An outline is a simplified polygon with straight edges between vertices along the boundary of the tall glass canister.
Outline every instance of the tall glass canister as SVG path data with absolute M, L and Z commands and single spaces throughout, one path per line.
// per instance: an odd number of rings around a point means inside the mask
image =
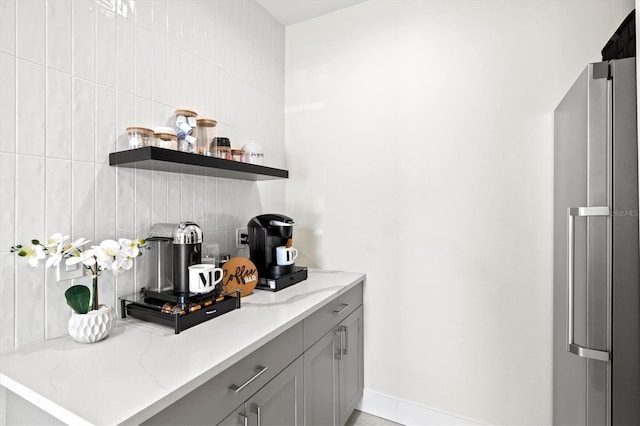
M 175 110 L 175 125 L 178 142 L 178 149 L 181 151 L 192 153 L 197 151 L 196 143 L 197 131 L 197 114 L 195 111 L 183 109 Z
M 213 147 L 211 146 L 213 141 L 216 136 L 216 127 L 217 123 L 215 120 L 206 118 L 197 118 L 197 153 L 208 156 L 214 156 L 214 152 L 215 144 Z

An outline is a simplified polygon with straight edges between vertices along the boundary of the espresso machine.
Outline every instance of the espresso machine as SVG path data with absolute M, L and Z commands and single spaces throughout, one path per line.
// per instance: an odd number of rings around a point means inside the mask
M 294 220 L 284 214 L 262 214 L 251 219 L 247 225 L 250 254 L 251 261 L 256 265 L 258 272 L 258 281 L 257 288 L 273 291 L 277 291 L 299 282 L 307 279 L 308 271 L 306 267 L 296 266 L 293 260 L 284 264 L 278 261 L 277 250 L 292 247 Z
M 151 263 L 152 267 L 151 272 L 153 287 L 158 290 L 171 290 L 175 293 L 189 293 L 189 266 L 201 263 L 201 257 L 203 234 L 200 227 L 192 222 L 182 222 L 178 224 L 166 223 L 155 224 L 151 227 L 149 237 L 147 241 L 151 243 L 152 253 L 155 258 Z
M 219 282 L 212 290 L 205 293 L 190 293 L 189 288 L 189 266 L 201 263 L 203 235 L 201 228 L 193 222 L 163 223 L 153 225 L 146 240 L 150 249 L 148 254 L 151 258 L 147 272 L 150 278 L 148 286 L 142 288 L 136 293 L 121 298 L 121 314 L 123 318 L 130 316 L 144 320 L 172 326 L 177 334 L 184 330 L 240 307 L 240 293 L 233 295 L 222 294 L 223 288 Z

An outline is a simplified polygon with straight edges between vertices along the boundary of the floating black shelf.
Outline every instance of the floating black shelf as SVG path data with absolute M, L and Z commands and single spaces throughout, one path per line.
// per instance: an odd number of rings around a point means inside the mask
M 110 153 L 109 158 L 109 165 L 114 166 L 171 172 L 254 181 L 288 178 L 288 171 L 286 170 L 206 156 L 202 155 L 155 147 L 144 147 L 135 149 Z

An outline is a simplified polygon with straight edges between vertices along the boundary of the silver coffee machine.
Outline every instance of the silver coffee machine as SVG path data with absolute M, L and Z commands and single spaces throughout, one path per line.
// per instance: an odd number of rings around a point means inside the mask
M 151 266 L 150 274 L 151 280 L 151 287 L 158 291 L 170 289 L 177 293 L 189 293 L 189 266 L 201 263 L 201 255 L 203 236 L 201 228 L 193 222 L 182 222 L 178 224 L 166 223 L 154 224 L 151 228 L 147 239 L 151 248 L 151 256 L 155 258 L 150 262 Z

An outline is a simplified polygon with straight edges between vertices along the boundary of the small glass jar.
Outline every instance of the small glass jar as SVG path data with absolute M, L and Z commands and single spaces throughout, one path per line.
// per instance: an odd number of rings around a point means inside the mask
M 183 109 L 175 110 L 175 125 L 178 142 L 178 147 L 180 151 L 189 152 L 191 153 L 196 152 L 197 120 L 197 114 L 195 111 Z
M 126 130 L 128 135 L 129 149 L 135 149 L 148 146 L 152 146 L 153 142 L 154 132 L 152 129 L 141 127 L 128 127 Z
M 232 160 L 231 151 L 231 147 L 230 140 L 225 137 L 215 137 L 210 145 L 213 145 L 214 152 L 214 156 L 217 158 Z
M 154 135 L 155 139 L 154 146 L 167 149 L 177 150 L 178 146 L 178 139 L 176 135 L 171 133 L 165 132 L 155 132 Z
M 234 161 L 241 162 L 246 162 L 246 159 L 244 150 L 240 149 L 232 149 L 231 152 L 232 158 Z
M 211 141 L 215 138 L 216 134 L 216 127 L 217 123 L 215 120 L 206 118 L 197 118 L 197 153 L 209 156 L 213 156 L 213 153 L 210 148 L 211 146 Z

